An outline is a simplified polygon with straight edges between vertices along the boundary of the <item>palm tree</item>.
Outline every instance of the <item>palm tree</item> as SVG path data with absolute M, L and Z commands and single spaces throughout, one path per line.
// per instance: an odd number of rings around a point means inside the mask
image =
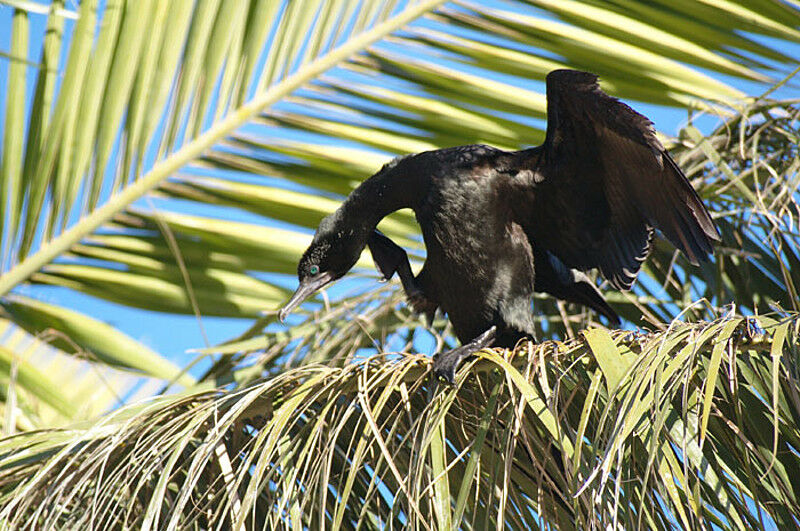
M 0 472 L 3 523 L 79 527 L 252 526 L 482 528 L 497 521 L 509 526 L 760 527 L 797 525 L 800 477 L 797 324 L 800 249 L 795 222 L 798 175 L 798 102 L 771 99 L 768 90 L 796 59 L 783 43 L 800 41 L 800 10 L 780 0 L 715 2 L 557 1 L 503 2 L 202 0 L 161 2 L 150 0 L 39 4 L 5 0 L 12 21 L 0 169 L 0 306 L 0 371 L 5 409 Z M 672 142 L 674 154 L 709 205 L 724 237 L 713 264 L 696 269 L 665 247 L 656 247 L 632 293 L 608 295 L 620 315 L 649 332 L 604 331 L 587 313 L 548 300 L 536 301 L 542 337 L 557 340 L 504 353 L 488 352 L 460 372 L 457 387 L 441 389 L 426 378 L 427 358 L 413 353 L 421 340 L 453 341 L 444 319 L 427 332 L 390 285 L 325 303 L 288 329 L 259 313 L 284 302 L 289 275 L 313 228 L 358 182 L 395 154 L 480 141 L 511 149 L 540 142 L 545 111 L 540 82 L 547 72 L 562 65 L 596 71 L 613 94 L 642 102 L 716 113 L 723 122 L 706 137 L 690 122 Z M 196 352 L 205 372 L 190 372 L 117 329 L 66 306 L 45 301 L 48 286 L 162 314 L 250 318 L 253 325 L 238 338 Z M 401 211 L 379 226 L 419 260 L 423 253 L 412 216 Z M 748 98 L 730 84 L 743 79 L 764 96 Z

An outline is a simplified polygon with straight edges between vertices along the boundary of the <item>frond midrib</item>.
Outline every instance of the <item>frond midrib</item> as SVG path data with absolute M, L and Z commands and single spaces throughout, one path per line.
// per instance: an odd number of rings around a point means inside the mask
M 54 239 L 42 245 L 40 249 L 16 265 L 0 278 L 0 296 L 5 295 L 45 265 L 52 261 L 128 206 L 143 196 L 172 174 L 193 160 L 257 114 L 344 60 L 439 6 L 446 0 L 424 0 L 418 4 L 408 6 L 396 15 L 347 41 L 337 48 L 303 66 L 293 74 L 259 94 L 232 111 L 223 119 L 167 157 L 153 166 L 147 173 Z

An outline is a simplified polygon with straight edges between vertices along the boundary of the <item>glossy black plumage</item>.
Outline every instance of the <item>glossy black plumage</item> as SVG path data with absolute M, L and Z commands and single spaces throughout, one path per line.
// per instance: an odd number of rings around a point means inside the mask
M 617 288 L 629 289 L 649 249 L 655 227 L 694 263 L 707 257 L 718 234 L 705 207 L 677 165 L 656 138 L 650 121 L 601 91 L 593 74 L 559 69 L 547 76 L 548 120 L 546 140 L 542 146 L 512 153 L 481 145 L 453 147 L 397 158 L 362 183 L 334 214 L 324 220 L 297 268 L 301 285 L 281 316 L 318 288 L 345 274 L 354 264 L 364 246 L 369 245 L 378 268 L 386 278 L 397 272 L 413 306 L 426 314 L 438 307 L 447 313 L 462 344 L 481 338 L 475 345 L 436 360 L 437 370 L 450 380 L 462 357 L 489 343 L 512 348 L 520 339 L 535 335 L 531 309 L 533 291 L 540 291 L 593 308 L 616 324 L 618 318 L 582 270 L 597 269 Z M 380 218 L 404 206 L 413 209 L 420 224 L 427 252 L 426 264 L 415 278 L 411 273 L 405 252 L 374 229 Z

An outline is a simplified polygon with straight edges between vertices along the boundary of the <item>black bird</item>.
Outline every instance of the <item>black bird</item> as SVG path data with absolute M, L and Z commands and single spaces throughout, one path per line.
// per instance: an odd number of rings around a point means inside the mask
M 367 245 L 379 270 L 387 279 L 397 272 L 414 310 L 431 315 L 438 306 L 447 313 L 462 346 L 435 358 L 434 373 L 452 382 L 457 367 L 465 357 L 486 346 L 514 347 L 521 338 L 535 339 L 531 307 L 533 291 L 550 293 L 560 299 L 583 304 L 618 324 L 617 314 L 606 303 L 592 281 L 580 271 L 597 269 L 616 289 L 629 289 L 650 249 L 654 227 L 696 264 L 707 258 L 719 236 L 707 210 L 683 173 L 657 139 L 651 121 L 602 91 L 594 74 L 570 70 L 555 70 L 546 77 L 548 120 L 544 145 L 511 153 L 480 144 L 429 151 L 397 158 L 355 189 L 337 211 L 324 219 L 298 265 L 299 288 L 278 315 L 282 318 L 312 293 L 349 272 Z M 415 278 L 411 272 L 405 251 L 374 229 L 381 218 L 401 208 L 412 208 L 423 233 L 427 254 L 425 265 Z

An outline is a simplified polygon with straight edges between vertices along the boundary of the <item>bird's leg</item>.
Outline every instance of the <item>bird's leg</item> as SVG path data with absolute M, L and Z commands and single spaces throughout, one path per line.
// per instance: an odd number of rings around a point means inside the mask
M 438 306 L 435 302 L 426 297 L 422 289 L 414 276 L 406 253 L 403 249 L 377 230 L 374 230 L 367 243 L 377 269 L 383 276 L 383 280 L 389 280 L 396 272 L 400 279 L 408 300 L 413 309 L 417 313 L 423 314 L 427 317 L 429 324 L 433 322 L 433 317 Z
M 474 353 L 493 344 L 496 333 L 496 326 L 493 326 L 469 343 L 444 353 L 439 354 L 433 358 L 433 372 L 436 377 L 446 380 L 450 384 L 455 384 L 455 372 L 463 361 Z

